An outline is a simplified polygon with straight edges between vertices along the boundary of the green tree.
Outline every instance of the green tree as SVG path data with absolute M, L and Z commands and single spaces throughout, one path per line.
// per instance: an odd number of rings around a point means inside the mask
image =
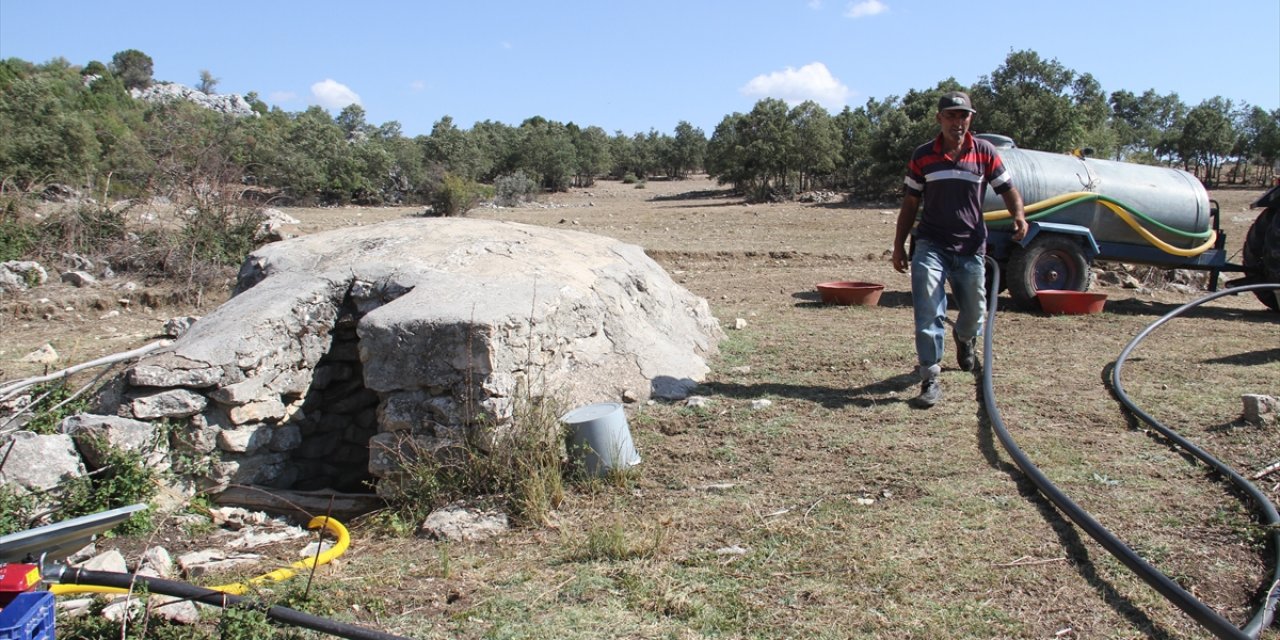
M 1269 112 L 1260 107 L 1255 106 L 1247 110 L 1242 127 L 1246 140 L 1244 147 L 1245 155 L 1251 166 L 1256 168 L 1254 181 L 1265 184 L 1271 179 L 1280 156 L 1280 108 Z
M 841 163 L 837 168 L 835 186 L 852 192 L 864 197 L 870 196 L 868 178 L 872 163 L 870 155 L 871 121 L 866 109 L 862 107 L 856 109 L 846 106 L 832 119 L 839 138 Z
M 1124 160 L 1144 153 L 1154 158 L 1154 151 L 1149 142 L 1153 137 L 1154 121 L 1154 102 L 1149 96 L 1154 96 L 1154 91 L 1150 90 L 1141 97 L 1127 90 L 1112 92 L 1108 100 L 1111 111 L 1111 120 L 1110 127 L 1115 137 L 1114 160 Z
M 266 104 L 255 91 L 251 91 L 244 96 L 244 97 L 254 112 L 260 116 L 268 113 L 269 108 Z
M 517 168 L 534 177 L 543 188 L 554 191 L 561 191 L 567 189 L 577 161 L 573 140 L 567 128 L 564 124 L 535 116 L 524 121 L 519 128 L 519 140 L 516 147 Z
M 213 96 L 216 92 L 216 88 L 220 81 L 220 79 L 213 76 L 213 75 L 208 69 L 202 69 L 199 73 L 199 81 L 196 88 L 201 92 Z
M 1087 81 L 1084 87 L 1076 87 L 1077 78 L 1075 73 L 1054 60 L 1043 60 L 1035 51 L 1017 51 L 1009 54 L 1004 63 L 989 76 L 984 76 L 973 89 L 972 95 L 986 130 L 1012 136 L 1020 146 L 1047 151 L 1068 151 L 1080 146 L 1084 141 L 1087 127 L 1087 114 L 1078 109 L 1080 103 L 1092 99 L 1093 95 L 1078 95 L 1080 88 L 1091 89 Z
M 486 169 L 486 164 L 481 158 L 481 152 L 476 143 L 477 136 L 456 127 L 451 116 L 445 116 L 434 124 L 431 133 L 423 142 L 423 155 L 427 162 L 441 165 L 449 172 L 470 181 L 480 180 Z
M 153 61 L 151 57 L 140 51 L 133 49 L 129 49 L 115 53 L 109 68 L 124 84 L 127 89 L 145 88 L 151 85 L 153 72 Z
M 334 119 L 335 123 L 341 128 L 347 139 L 361 139 L 368 136 L 372 128 L 366 121 L 366 111 L 361 105 L 353 103 L 344 107 Z
M 1091 149 L 1094 153 L 1106 158 L 1114 153 L 1118 145 L 1117 136 L 1110 126 L 1111 107 L 1108 103 L 1106 93 L 1102 91 L 1101 86 L 1091 74 L 1085 73 L 1076 77 L 1072 84 L 1072 97 L 1075 113 L 1079 120 L 1082 131 L 1078 146 Z
M 392 203 L 424 201 L 428 194 L 426 190 L 427 182 L 426 169 L 420 147 L 415 141 L 403 136 L 400 122 L 390 121 L 378 127 L 372 135 L 372 140 L 386 152 L 390 162 L 383 199 Z
M 516 170 L 515 153 L 519 134 L 515 128 L 503 123 L 486 120 L 476 123 L 467 133 L 467 139 L 474 152 L 472 169 L 476 179 L 490 182 L 499 175 L 508 175 Z
M 591 126 L 581 130 L 571 123 L 567 126 L 573 139 L 577 162 L 574 171 L 574 181 L 576 186 L 582 187 L 591 186 L 594 182 L 596 176 L 606 173 L 611 165 L 609 142 L 608 134 L 601 127 Z
M 834 122 L 830 115 L 823 107 L 812 101 L 805 101 L 792 109 L 789 114 L 790 125 L 795 131 L 794 157 L 789 163 L 794 170 L 798 172 L 799 181 L 798 188 L 802 191 L 814 188 L 815 181 L 829 177 L 833 174 L 840 159 L 840 138 Z
M 736 192 L 745 192 L 755 177 L 755 170 L 749 164 L 745 149 L 744 141 L 746 127 L 744 114 L 736 112 L 724 117 L 717 125 L 707 145 L 705 168 L 709 176 L 715 178 L 719 184 L 731 184 Z
M 1230 115 L 1232 102 L 1221 97 L 1214 97 L 1193 108 L 1186 116 L 1177 145 L 1177 151 L 1185 166 L 1194 171 L 1211 187 L 1216 187 L 1220 180 L 1220 172 L 1224 158 L 1231 152 L 1237 136 Z
M 675 171 L 675 177 L 683 179 L 693 172 L 702 168 L 704 164 L 707 144 L 706 133 L 683 120 L 677 124 L 671 150 L 673 167 Z
M 744 151 L 749 159 L 749 164 L 757 168 L 755 179 L 756 196 L 762 199 L 771 193 L 774 187 L 788 188 L 787 180 L 790 167 L 788 163 L 794 159 L 795 132 L 789 123 L 789 109 L 783 100 L 767 98 L 759 100 L 745 119 L 746 133 Z
M 634 159 L 636 154 L 634 138 L 619 130 L 610 137 L 609 144 L 611 163 L 610 175 L 618 179 L 622 179 L 631 174 L 636 177 L 642 177 L 643 174 L 636 173 L 637 165 Z
M 0 94 L 0 152 L 0 176 L 12 178 L 24 189 L 49 181 L 67 182 L 80 186 L 88 183 L 101 152 L 90 115 L 76 109 L 77 96 L 84 90 L 77 74 L 70 70 L 46 68 L 11 80 Z
M 293 118 L 282 141 L 281 153 L 275 157 L 274 173 L 279 181 L 295 199 L 305 202 L 343 200 L 333 187 L 342 178 L 329 174 L 330 168 L 342 164 L 341 158 L 347 151 L 346 134 L 321 106 L 313 106 Z
M 643 149 L 643 157 L 649 164 L 646 173 L 660 173 L 671 179 L 677 178 L 679 174 L 678 162 L 675 157 L 674 150 L 674 139 L 670 136 L 659 132 L 655 129 L 650 129 L 648 133 L 644 135 L 640 144 Z

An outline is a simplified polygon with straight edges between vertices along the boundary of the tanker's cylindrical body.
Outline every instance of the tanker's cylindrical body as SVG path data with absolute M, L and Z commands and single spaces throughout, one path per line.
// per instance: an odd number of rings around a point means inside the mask
M 1092 192 L 1118 200 L 1134 210 L 1172 228 L 1189 233 L 1204 233 L 1211 225 L 1209 196 L 1200 181 L 1191 174 L 1178 169 L 1104 160 L 1013 148 L 996 150 L 1010 172 L 1014 183 L 1027 206 L 1053 197 L 1074 192 Z M 1041 220 L 1047 222 L 1074 224 L 1089 228 L 1097 241 L 1133 244 L 1147 246 L 1151 245 L 1112 211 L 1098 201 L 1073 205 Z M 1182 237 L 1144 222 L 1144 227 L 1165 242 L 1180 248 L 1190 248 L 1202 244 L 1205 240 Z M 988 188 L 984 204 L 984 211 L 1005 210 L 1003 200 Z

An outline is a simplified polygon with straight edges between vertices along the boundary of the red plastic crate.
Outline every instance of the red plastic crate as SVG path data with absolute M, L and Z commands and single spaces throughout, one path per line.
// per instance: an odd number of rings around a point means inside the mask
M 19 594 L 0 611 L 0 640 L 55 640 L 55 600 L 53 594 L 47 591 L 36 591 Z

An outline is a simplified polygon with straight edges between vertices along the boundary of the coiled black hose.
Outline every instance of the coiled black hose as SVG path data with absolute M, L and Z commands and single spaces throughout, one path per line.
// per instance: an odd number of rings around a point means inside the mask
M 1020 470 L 1035 484 L 1039 491 L 1079 527 L 1137 575 L 1215 636 L 1225 639 L 1254 640 L 1271 621 L 1276 607 L 1280 577 L 1280 556 L 1273 560 L 1271 582 L 1263 602 L 1243 630 L 1234 625 L 1144 560 L 1054 485 L 1031 461 L 1012 438 L 1002 420 L 995 399 L 992 372 L 997 293 L 999 289 L 999 267 L 988 257 L 987 268 L 992 277 L 988 302 L 988 314 L 984 336 L 984 369 L 982 379 L 983 400 L 994 431 L 1003 446 Z M 1275 507 L 1249 481 L 1162 425 L 1158 429 L 1168 437 L 1219 471 L 1249 495 L 1265 524 L 1272 527 L 1272 554 L 1280 554 L 1280 532 L 1274 528 L 1277 520 Z M 1179 308 L 1152 324 L 1130 343 L 1117 362 L 1114 375 L 1118 395 L 1124 397 L 1119 384 L 1119 373 L 1124 359 L 1137 343 L 1159 325 L 1191 308 L 1218 297 L 1266 287 L 1280 289 L 1280 285 L 1252 285 L 1221 291 Z M 1149 418 L 1129 402 L 1121 400 L 1131 409 Z M 1148 423 L 1155 426 L 1154 418 Z
M 142 586 L 149 592 L 177 597 L 224 608 L 246 602 L 245 598 L 203 588 L 187 583 L 127 573 L 73 569 L 66 569 L 59 582 L 71 584 L 87 584 L 128 589 L 136 585 Z M 406 638 L 316 616 L 281 606 L 272 606 L 265 611 L 268 618 L 282 623 L 352 640 L 407 640 Z
M 1243 630 L 1252 637 L 1257 637 L 1261 631 L 1271 624 L 1280 594 L 1280 526 L 1280 516 L 1272 503 L 1257 487 L 1231 468 L 1160 422 L 1138 407 L 1124 391 L 1121 376 L 1123 367 L 1130 353 L 1155 329 L 1190 310 L 1220 297 L 1258 290 L 1280 290 L 1280 284 L 1254 284 L 1221 291 L 1203 297 L 1175 309 L 1145 328 L 1123 349 L 1115 364 L 1112 374 L 1113 391 L 1119 401 L 1130 411 L 1144 422 L 1225 477 L 1252 501 L 1261 523 L 1269 529 L 1271 546 L 1274 555 L 1271 570 L 1272 579 L 1262 605 Z

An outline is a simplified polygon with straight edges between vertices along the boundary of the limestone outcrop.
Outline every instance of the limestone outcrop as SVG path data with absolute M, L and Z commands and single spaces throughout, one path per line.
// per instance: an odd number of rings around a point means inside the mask
M 174 453 L 208 457 L 207 483 L 216 489 L 229 483 L 262 484 L 280 488 L 358 490 L 394 467 L 370 454 L 406 438 L 431 446 L 450 443 L 478 425 L 502 427 L 522 400 L 551 397 L 569 407 L 588 402 L 684 398 L 708 370 L 705 358 L 715 353 L 723 333 L 705 302 L 678 285 L 638 247 L 601 236 L 514 223 L 456 218 L 415 218 L 305 236 L 268 245 L 253 253 L 242 267 L 234 296 L 169 346 L 144 358 L 118 379 L 102 397 L 98 411 L 136 420 L 165 421 L 171 426 Z

